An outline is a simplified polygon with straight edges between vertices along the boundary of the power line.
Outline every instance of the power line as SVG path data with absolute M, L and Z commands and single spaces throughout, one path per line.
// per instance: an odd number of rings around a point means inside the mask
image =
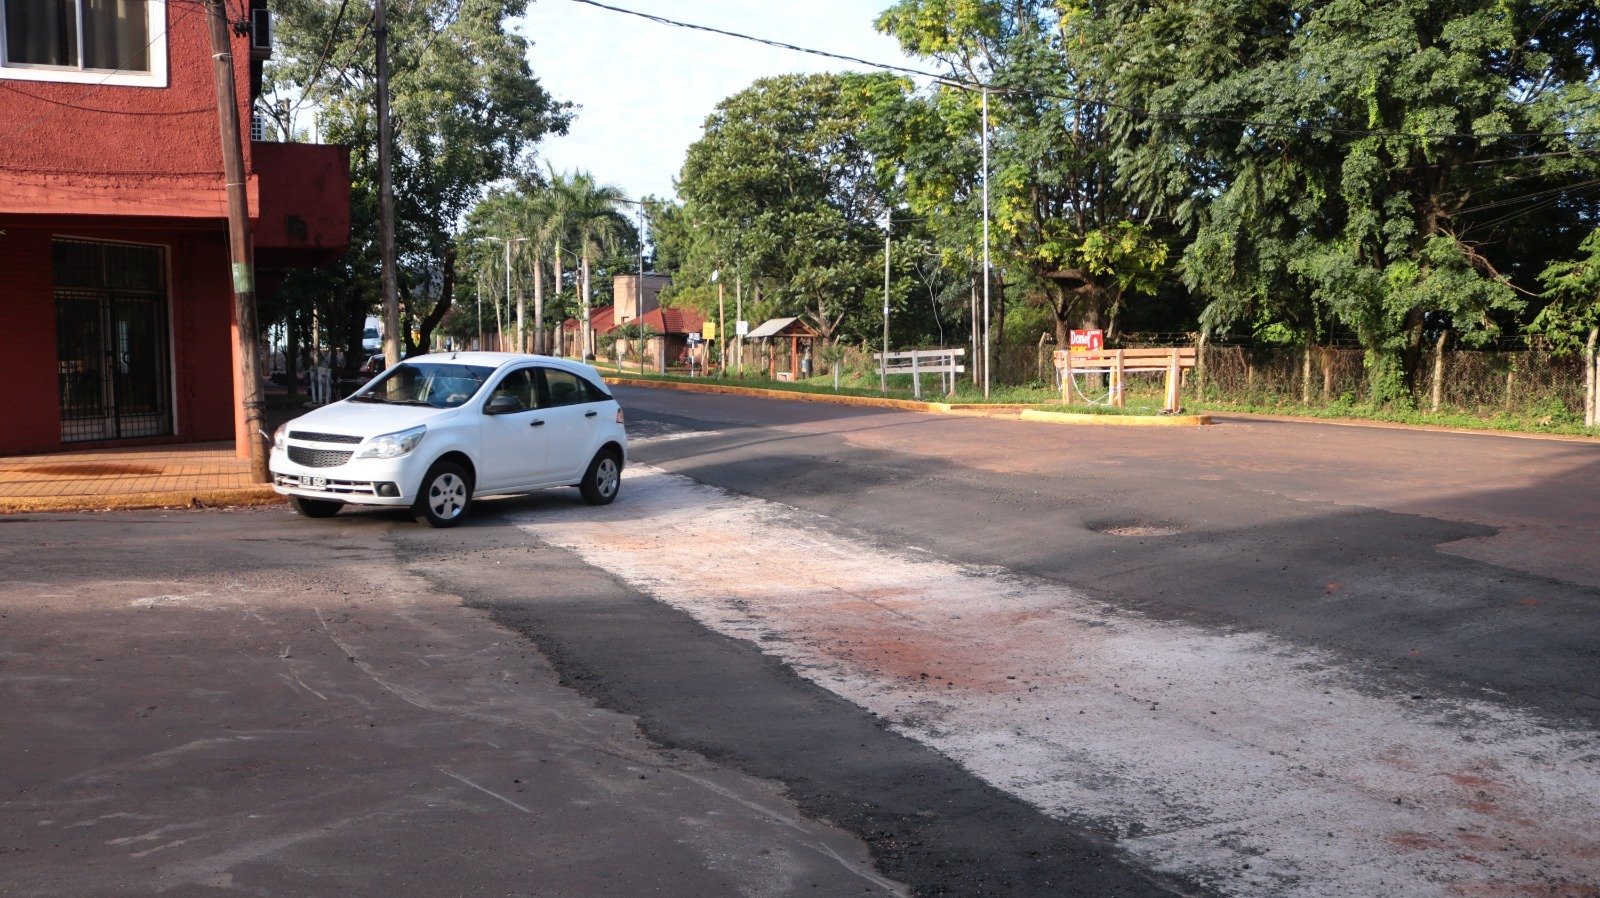
M 896 64 L 879 62 L 774 40 L 754 35 L 679 20 L 612 5 L 595 0 L 571 0 L 576 3 L 647 20 L 662 25 L 704 32 L 806 54 L 864 65 L 886 71 L 928 78 L 947 86 L 970 91 L 984 91 L 999 95 L 1014 95 L 1067 102 L 1118 110 L 1153 120 L 1202 121 L 1270 129 L 1314 132 L 1350 136 L 1402 138 L 1420 140 L 1475 140 L 1528 137 L 1539 138 L 1600 136 L 1600 131 L 1560 132 L 1504 132 L 1486 133 L 1418 132 L 1354 128 L 1306 122 L 1278 122 L 1199 113 L 1175 112 L 1159 112 L 1106 100 L 1084 101 L 1080 98 L 1063 96 L 1043 91 L 996 86 L 955 75 L 944 75 Z

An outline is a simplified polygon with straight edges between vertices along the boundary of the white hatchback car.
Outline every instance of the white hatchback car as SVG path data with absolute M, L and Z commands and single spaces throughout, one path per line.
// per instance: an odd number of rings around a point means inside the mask
M 330 517 L 346 504 L 411 507 L 418 518 L 437 528 L 459 523 L 474 496 L 517 493 L 558 486 L 577 486 L 587 503 L 608 504 L 617 496 L 627 449 L 622 410 L 593 367 L 564 359 L 512 353 L 461 352 L 418 356 L 402 361 L 349 397 L 288 422 L 276 431 L 270 464 L 275 492 L 288 496 L 296 511 L 308 517 Z

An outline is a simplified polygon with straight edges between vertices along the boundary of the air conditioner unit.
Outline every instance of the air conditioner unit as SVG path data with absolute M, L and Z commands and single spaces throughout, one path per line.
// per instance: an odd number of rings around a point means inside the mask
M 263 8 L 251 9 L 250 46 L 252 59 L 264 60 L 272 56 L 272 22 L 270 10 Z

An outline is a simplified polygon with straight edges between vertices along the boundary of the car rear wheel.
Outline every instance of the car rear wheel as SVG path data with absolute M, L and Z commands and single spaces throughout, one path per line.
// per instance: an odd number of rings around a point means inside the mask
M 343 503 L 333 501 L 312 499 L 295 496 L 291 496 L 289 500 L 291 506 L 296 513 L 302 516 L 310 518 L 322 518 L 331 517 L 339 511 Z
M 590 505 L 603 505 L 611 503 L 616 497 L 620 489 L 620 477 L 622 466 L 620 457 L 614 449 L 606 448 L 596 454 L 579 485 L 581 496 Z
M 433 466 L 423 480 L 414 508 L 414 513 L 419 520 L 435 528 L 454 527 L 464 516 L 471 502 L 472 485 L 464 469 L 454 462 L 442 461 Z

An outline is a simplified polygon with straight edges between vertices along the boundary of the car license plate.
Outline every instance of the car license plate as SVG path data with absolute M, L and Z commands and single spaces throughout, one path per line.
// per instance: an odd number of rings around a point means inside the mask
M 302 484 L 307 488 L 319 490 L 326 490 L 328 486 L 328 482 L 327 478 L 318 476 L 304 479 Z

